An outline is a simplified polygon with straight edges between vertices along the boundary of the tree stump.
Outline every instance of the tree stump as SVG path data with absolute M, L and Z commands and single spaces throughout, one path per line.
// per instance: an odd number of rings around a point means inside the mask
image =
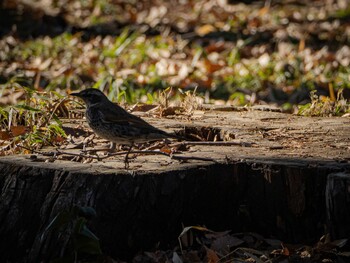
M 216 162 L 197 161 L 179 162 L 164 156 L 139 156 L 131 162 L 129 170 L 125 170 L 123 162 L 117 158 L 86 164 L 69 161 L 57 160 L 53 163 L 45 162 L 48 158 L 41 156 L 33 159 L 28 156 L 10 156 L 0 158 L 0 237 L 0 258 L 2 262 L 11 261 L 43 262 L 59 257 L 67 243 L 69 236 L 50 234 L 43 236 L 44 231 L 57 214 L 76 205 L 93 207 L 98 214 L 87 225 L 99 239 L 104 253 L 113 257 L 127 259 L 140 250 L 152 249 L 159 244 L 162 248 L 174 246 L 183 226 L 203 225 L 214 230 L 253 231 L 268 237 L 278 238 L 286 242 L 303 243 L 316 241 L 324 233 L 325 225 L 332 233 L 334 238 L 349 236 L 349 177 L 338 176 L 340 172 L 349 170 L 349 148 L 350 120 L 343 118 L 310 118 L 287 115 L 281 113 L 256 111 L 236 112 L 209 112 L 196 112 L 198 119 L 186 124 L 187 130 L 209 137 L 210 128 L 215 129 L 215 137 L 220 141 L 244 142 L 250 144 L 232 145 L 191 145 L 189 151 L 183 152 L 183 156 L 212 157 Z M 174 120 L 149 120 L 156 126 L 170 130 L 185 126 L 181 122 Z

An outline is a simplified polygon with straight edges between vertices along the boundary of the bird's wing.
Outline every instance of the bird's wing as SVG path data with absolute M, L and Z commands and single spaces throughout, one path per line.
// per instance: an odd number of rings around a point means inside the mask
M 139 117 L 135 115 L 132 115 L 122 108 L 118 106 L 119 107 L 111 107 L 107 110 L 100 110 L 100 114 L 99 114 L 104 122 L 109 123 L 115 123 L 120 125 L 133 126 L 140 127 L 140 126 L 146 129 L 149 128 L 158 129 L 156 128 Z

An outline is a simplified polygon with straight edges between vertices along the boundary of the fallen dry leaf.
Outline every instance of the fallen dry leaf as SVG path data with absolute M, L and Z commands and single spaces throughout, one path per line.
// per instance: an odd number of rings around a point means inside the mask
M 210 263 L 217 263 L 220 259 L 216 253 L 215 252 L 215 251 L 209 248 L 205 247 L 207 254 L 207 262 Z
M 11 126 L 11 128 L 10 129 L 13 137 L 19 136 L 24 134 L 28 132 L 29 131 L 29 127 L 20 125 L 16 126 Z
M 8 139 L 12 138 L 12 136 L 9 131 L 0 131 L 0 140 L 10 140 Z

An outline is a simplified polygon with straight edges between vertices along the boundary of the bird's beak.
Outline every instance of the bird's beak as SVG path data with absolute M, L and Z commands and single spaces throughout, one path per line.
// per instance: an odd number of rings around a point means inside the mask
M 81 97 L 81 96 L 80 92 L 76 93 L 70 93 L 71 96 Z

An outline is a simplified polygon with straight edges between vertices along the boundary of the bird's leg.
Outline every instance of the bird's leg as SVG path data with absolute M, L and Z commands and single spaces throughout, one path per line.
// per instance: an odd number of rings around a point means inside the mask
M 107 149 L 105 149 L 107 155 L 109 155 L 115 152 L 116 147 L 116 143 L 112 142 L 110 142 L 110 147 Z
M 127 153 L 124 160 L 125 165 L 125 169 L 128 169 L 129 167 L 129 163 L 128 156 L 132 149 L 133 145 L 134 144 L 131 144 Z
M 109 152 L 114 152 L 116 148 L 116 143 L 115 142 L 111 142 L 109 150 L 111 151 Z

